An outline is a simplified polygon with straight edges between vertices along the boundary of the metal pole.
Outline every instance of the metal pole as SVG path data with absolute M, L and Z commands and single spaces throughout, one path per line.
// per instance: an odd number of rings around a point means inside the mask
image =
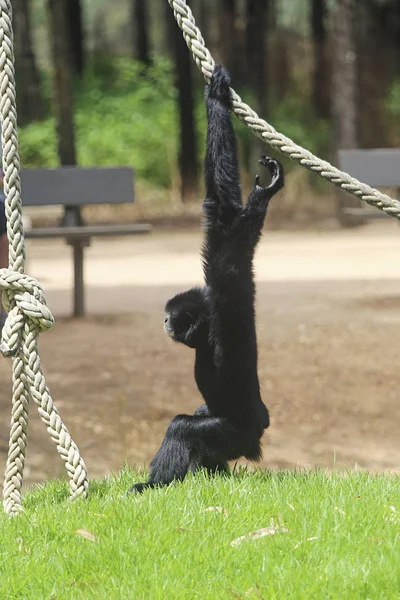
M 84 282 L 84 269 L 83 265 L 84 253 L 84 242 L 81 240 L 75 240 L 73 244 L 74 262 L 74 317 L 83 317 L 85 313 Z

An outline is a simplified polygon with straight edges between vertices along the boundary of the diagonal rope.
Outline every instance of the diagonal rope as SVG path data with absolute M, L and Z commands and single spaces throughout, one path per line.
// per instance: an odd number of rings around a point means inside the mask
M 30 398 L 38 405 L 38 411 L 65 464 L 70 480 L 70 499 L 88 495 L 87 471 L 78 449 L 61 419 L 53 402 L 41 368 L 37 340 L 40 332 L 50 328 L 54 321 L 50 311 L 47 307 L 42 289 L 36 280 L 24 274 L 25 256 L 24 234 L 22 220 L 21 191 L 19 172 L 20 167 L 18 145 L 11 0 L 0 0 L 0 117 L 2 128 L 2 137 L 5 205 L 7 220 L 7 232 L 9 243 L 9 269 L 0 269 L 0 288 L 3 306 L 9 313 L 2 331 L 1 352 L 4 356 L 12 357 L 12 409 L 10 439 L 3 494 L 3 503 L 5 511 L 10 514 L 16 514 L 22 510 L 21 494 L 28 430 L 28 411 Z
M 315 172 L 323 178 L 374 207 L 393 217 L 400 218 L 400 202 L 361 182 L 335 167 L 326 161 L 322 160 L 295 143 L 287 137 L 279 133 L 269 124 L 258 116 L 248 105 L 244 103 L 236 92 L 231 88 L 233 110 L 236 115 L 257 137 L 291 159 L 298 162 L 303 166 Z M 203 74 L 207 82 L 209 82 L 215 63 L 196 24 L 192 13 L 185 0 L 168 0 L 178 24 L 182 31 L 185 40 L 199 69 Z

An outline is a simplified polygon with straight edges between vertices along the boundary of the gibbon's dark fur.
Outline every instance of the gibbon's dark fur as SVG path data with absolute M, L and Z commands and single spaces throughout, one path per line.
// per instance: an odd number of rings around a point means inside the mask
M 149 481 L 134 485 L 132 490 L 141 491 L 145 488 L 169 484 L 174 480 L 182 480 L 189 470 L 205 467 L 211 472 L 224 472 L 228 470 L 228 462 L 243 456 L 255 462 L 261 458 L 260 438 L 269 424 L 269 413 L 261 398 L 257 370 L 257 346 L 255 324 L 255 287 L 253 275 L 253 256 L 260 237 L 270 199 L 284 184 L 283 169 L 279 162 L 264 155 L 259 162 L 270 171 L 271 183 L 266 187 L 260 186 L 258 175 L 246 206 L 242 204 L 237 144 L 231 121 L 230 77 L 224 68 L 216 66 L 206 93 L 208 125 L 205 164 L 206 196 L 203 206 L 205 221 L 205 238 L 202 252 L 205 280 L 204 288 L 193 288 L 172 298 L 166 306 L 165 331 L 176 341 L 195 349 L 195 379 L 205 402 L 193 415 L 177 415 L 170 424 L 161 446 L 151 463 Z

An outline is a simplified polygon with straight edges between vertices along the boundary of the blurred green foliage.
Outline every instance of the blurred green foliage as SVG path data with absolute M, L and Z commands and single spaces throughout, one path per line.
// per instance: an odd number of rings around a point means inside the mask
M 400 79 L 396 79 L 391 86 L 387 102 L 387 108 L 391 116 L 393 117 L 392 122 L 392 128 L 393 126 L 392 134 L 396 138 L 392 141 L 396 144 L 400 144 L 400 83 Z
M 176 90 L 173 83 L 172 67 L 169 61 L 158 59 L 150 69 L 144 71 L 141 64 L 126 58 L 118 58 L 112 60 L 98 59 L 88 69 L 83 83 L 77 86 L 75 100 L 75 118 L 78 161 L 80 165 L 134 165 L 138 178 L 152 181 L 156 185 L 167 187 L 171 184 L 172 175 L 176 170 L 177 138 Z M 54 166 L 58 164 L 54 119 L 50 118 L 44 122 L 31 124 L 20 130 L 20 149 L 23 166 Z
M 387 103 L 387 107 L 393 116 L 400 117 L 400 79 L 397 79 L 392 85 L 390 91 Z
M 75 119 L 78 162 L 81 166 L 100 165 L 132 165 L 135 169 L 137 178 L 163 188 L 170 188 L 177 176 L 178 131 L 178 120 L 173 65 L 168 59 L 157 57 L 150 69 L 144 69 L 142 64 L 129 58 L 116 58 L 98 57 L 88 66 L 83 82 L 77 83 L 75 93 Z M 330 127 L 328 123 L 317 121 L 313 116 L 307 98 L 294 88 L 290 95 L 282 102 L 271 108 L 271 123 L 276 129 L 313 152 L 329 158 Z M 50 116 L 46 121 L 33 123 L 20 130 L 20 148 L 22 164 L 29 167 L 56 166 L 58 162 L 54 119 Z M 251 150 L 256 140 L 249 130 L 235 120 L 235 128 L 238 135 L 242 165 L 245 170 L 255 171 Z M 204 105 L 204 88 L 198 79 L 195 116 L 199 142 L 198 149 L 200 163 L 204 152 L 206 127 L 206 117 Z M 50 95 L 49 81 L 47 75 L 44 80 L 44 96 Z M 253 100 L 249 91 L 241 90 L 245 100 L 251 105 Z M 266 153 L 270 153 L 270 148 L 265 146 Z

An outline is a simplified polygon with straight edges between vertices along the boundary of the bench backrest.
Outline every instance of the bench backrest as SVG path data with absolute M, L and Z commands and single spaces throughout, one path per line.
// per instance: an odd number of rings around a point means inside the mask
M 373 187 L 400 187 L 400 149 L 373 149 L 369 150 L 339 150 L 339 168 L 359 180 Z
M 61 167 L 53 169 L 21 169 L 22 200 L 25 206 L 55 205 L 76 206 L 76 207 L 88 204 L 100 204 L 104 203 L 111 204 L 134 202 L 134 187 L 133 183 L 134 173 L 132 167 L 92 168 L 68 167 Z

